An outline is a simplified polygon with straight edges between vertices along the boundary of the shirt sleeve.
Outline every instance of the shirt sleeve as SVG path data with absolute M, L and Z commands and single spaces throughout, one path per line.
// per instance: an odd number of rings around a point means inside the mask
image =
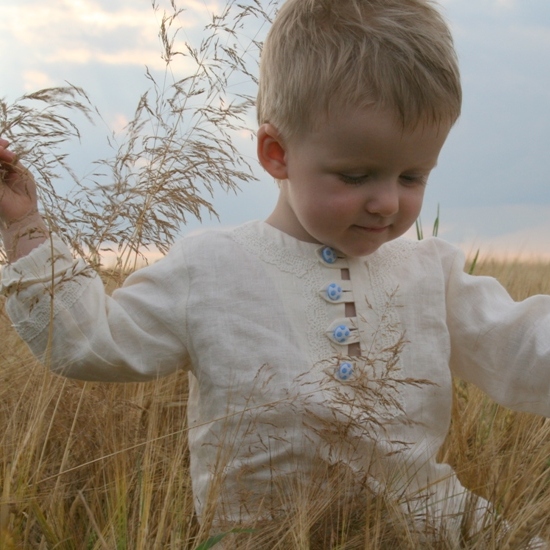
M 451 371 L 457 376 L 476 385 L 500 404 L 515 410 L 550 416 L 550 296 L 542 295 L 534 296 L 520 302 L 515 302 L 497 280 L 491 277 L 467 275 L 464 271 L 464 255 L 455 251 L 449 261 L 450 267 L 447 285 L 447 322 L 451 339 Z
M 0 291 L 7 296 L 6 310 L 15 328 L 37 357 L 54 372 L 70 377 L 84 380 L 125 382 L 151 380 L 188 366 L 189 360 L 187 352 L 185 306 L 188 294 L 188 280 L 181 247 L 177 245 L 166 258 L 129 276 L 124 285 L 110 296 L 106 294 L 102 281 L 95 271 L 80 260 L 74 260 L 69 250 L 59 238 L 55 237 L 51 241 L 44 243 L 27 256 L 3 269 Z

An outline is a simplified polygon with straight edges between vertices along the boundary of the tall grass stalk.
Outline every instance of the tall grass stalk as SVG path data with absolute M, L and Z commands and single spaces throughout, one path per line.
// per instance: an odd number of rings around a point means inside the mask
M 436 216 L 434 220 L 431 236 L 436 237 L 439 235 L 440 221 L 440 206 L 438 203 Z M 416 235 L 418 240 L 424 240 L 424 232 L 421 218 L 419 216 L 415 222 L 415 227 Z M 477 250 L 467 269 L 467 271 L 470 275 L 474 274 L 477 264 L 479 259 L 480 249 Z
M 166 252 L 189 217 L 217 216 L 211 200 L 216 187 L 235 193 L 240 183 L 256 180 L 252 168 L 237 148 L 235 141 L 239 134 L 250 134 L 249 122 L 255 86 L 260 45 L 258 37 L 273 14 L 276 1 L 241 3 L 229 0 L 205 26 L 199 42 L 193 43 L 182 38 L 182 23 L 187 11 L 171 1 L 163 13 L 158 0 L 153 0 L 152 8 L 160 18 L 160 54 L 166 65 L 163 75 L 145 70 L 149 88 L 138 99 L 133 118 L 120 135 L 111 134 L 108 139 L 113 155 L 108 158 L 98 160 L 92 173 L 83 179 L 77 174 L 63 150 L 69 141 L 80 139 L 79 120 L 101 122 L 101 115 L 83 90 L 75 86 L 52 88 L 24 95 L 12 103 L 0 100 L 0 135 L 9 140 L 22 161 L 32 167 L 38 181 L 42 208 L 51 227 L 68 241 L 76 252 L 98 267 L 106 253 L 115 254 L 119 269 L 132 269 L 148 248 Z M 65 196 L 58 191 L 57 182 L 62 178 L 71 182 L 73 188 Z M 247 36 L 244 29 L 254 29 L 252 36 Z M 5 256 L 0 247 L 0 259 Z

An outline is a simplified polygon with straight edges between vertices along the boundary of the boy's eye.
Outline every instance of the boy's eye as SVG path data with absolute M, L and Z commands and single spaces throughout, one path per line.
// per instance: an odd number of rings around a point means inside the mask
M 400 176 L 401 180 L 406 184 L 408 185 L 413 184 L 425 185 L 427 182 L 427 176 L 425 175 L 409 175 L 405 174 Z
M 368 175 L 354 175 L 340 174 L 339 176 L 342 181 L 347 184 L 354 185 L 359 185 L 363 183 L 368 179 Z
M 420 185 L 422 186 L 426 185 L 428 177 L 426 174 L 401 174 L 400 179 L 403 185 L 412 186 Z M 338 174 L 341 181 L 348 185 L 360 185 L 365 183 L 372 177 L 368 174 L 354 175 L 346 174 Z

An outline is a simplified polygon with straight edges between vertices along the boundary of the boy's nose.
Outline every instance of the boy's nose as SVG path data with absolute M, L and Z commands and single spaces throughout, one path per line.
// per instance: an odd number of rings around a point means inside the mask
M 387 182 L 382 182 L 370 189 L 371 192 L 366 200 L 365 208 L 369 213 L 378 215 L 384 217 L 389 217 L 396 214 L 399 209 L 399 191 L 397 183 Z

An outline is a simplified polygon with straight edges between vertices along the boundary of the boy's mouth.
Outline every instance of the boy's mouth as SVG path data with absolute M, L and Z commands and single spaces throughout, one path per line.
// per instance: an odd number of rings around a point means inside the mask
M 388 230 L 390 226 L 391 225 L 379 226 L 366 226 L 356 225 L 355 227 L 363 231 L 371 233 L 382 233 Z

